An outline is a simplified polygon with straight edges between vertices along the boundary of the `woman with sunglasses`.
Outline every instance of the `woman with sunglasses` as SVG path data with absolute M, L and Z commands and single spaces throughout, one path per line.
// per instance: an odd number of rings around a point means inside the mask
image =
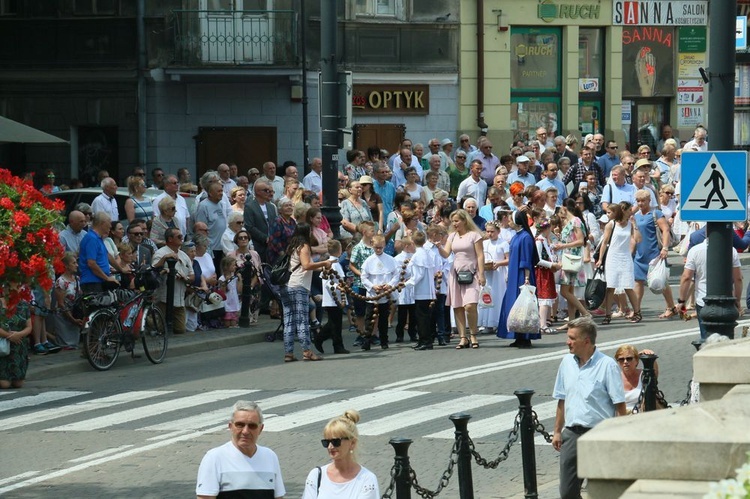
M 350 408 L 342 415 L 329 421 L 324 430 L 324 437 L 321 441 L 322 445 L 326 448 L 331 459 L 331 463 L 313 468 L 308 475 L 302 499 L 313 499 L 317 498 L 334 499 L 376 499 L 380 497 L 378 481 L 376 475 L 359 464 L 357 458 L 357 449 L 359 441 L 358 431 L 356 425 L 360 418 L 359 412 Z
M 645 349 L 639 352 L 634 346 L 627 344 L 620 346 L 615 353 L 614 357 L 620 367 L 625 393 L 625 402 L 628 414 L 632 414 L 634 409 L 638 403 L 643 388 L 642 383 L 642 369 L 638 367 L 640 355 L 654 355 L 653 350 Z M 654 368 L 656 378 L 658 378 L 658 366 L 655 362 Z M 638 407 L 639 411 L 643 411 L 644 407 Z

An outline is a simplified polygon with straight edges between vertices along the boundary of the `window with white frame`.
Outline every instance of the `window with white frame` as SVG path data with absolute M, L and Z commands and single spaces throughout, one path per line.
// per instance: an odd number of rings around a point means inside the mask
M 395 18 L 402 19 L 404 11 L 403 5 L 405 0 L 351 0 L 351 11 L 354 17 L 376 17 Z

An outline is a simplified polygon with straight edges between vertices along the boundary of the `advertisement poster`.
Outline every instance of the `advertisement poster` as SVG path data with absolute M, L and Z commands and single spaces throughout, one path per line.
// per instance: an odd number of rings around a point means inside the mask
M 675 93 L 674 76 L 675 28 L 627 27 L 623 27 L 622 31 L 623 49 L 623 97 L 670 97 Z
M 695 78 L 700 78 L 699 68 L 703 66 L 704 70 L 706 66 L 706 53 L 680 53 L 678 56 L 678 79 Z
M 704 88 L 702 84 L 702 80 L 690 79 L 685 80 L 683 79 L 678 79 L 677 92 L 678 92 L 677 97 L 678 105 L 694 105 L 703 103 L 705 98 L 704 95 Z
M 703 106 L 678 106 L 678 127 L 694 127 L 701 124 L 705 124 L 704 110 Z

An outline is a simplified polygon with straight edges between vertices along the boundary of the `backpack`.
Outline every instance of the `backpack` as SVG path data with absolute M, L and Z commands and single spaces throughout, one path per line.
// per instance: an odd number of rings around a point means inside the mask
M 290 269 L 291 259 L 291 253 L 286 253 L 278 259 L 276 263 L 272 266 L 270 274 L 270 283 L 277 286 L 283 286 L 287 284 L 293 271 L 300 267 L 299 263 L 294 269 Z

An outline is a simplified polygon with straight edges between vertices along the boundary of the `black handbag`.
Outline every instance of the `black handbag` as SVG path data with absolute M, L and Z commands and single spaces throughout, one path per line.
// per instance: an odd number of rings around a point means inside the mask
M 456 271 L 457 277 L 457 283 L 461 285 L 468 285 L 473 283 L 474 279 L 474 273 L 469 271 Z
M 594 271 L 593 277 L 587 281 L 584 297 L 586 304 L 588 310 L 594 310 L 600 307 L 604 301 L 607 289 L 606 282 L 603 277 L 603 266 Z

